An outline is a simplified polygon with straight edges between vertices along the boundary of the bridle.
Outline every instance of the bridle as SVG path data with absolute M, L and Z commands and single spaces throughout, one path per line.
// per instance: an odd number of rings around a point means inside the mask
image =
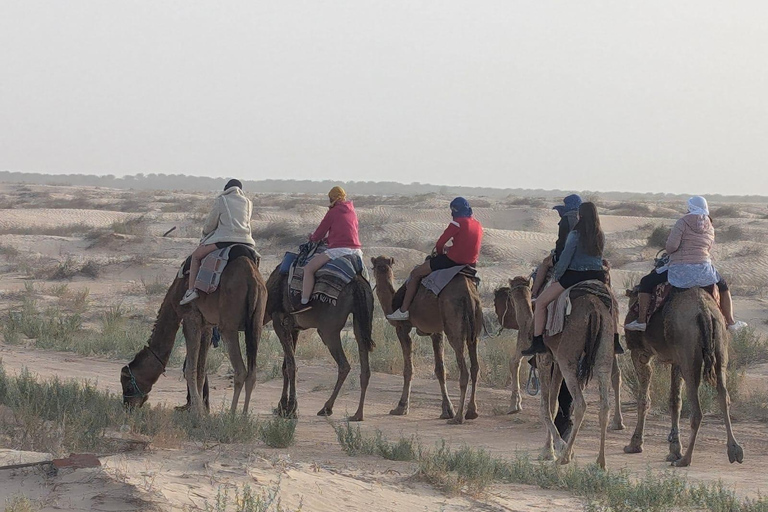
M 138 384 L 134 374 L 133 373 L 129 363 L 126 367 L 130 378 L 130 384 L 133 388 L 135 390 L 135 394 L 130 395 L 123 393 L 123 399 L 136 398 L 144 398 L 149 394 L 142 391 Z M 158 363 L 160 363 L 162 370 L 162 375 L 165 375 L 166 365 L 163 361 L 152 348 L 147 345 L 145 347 Z

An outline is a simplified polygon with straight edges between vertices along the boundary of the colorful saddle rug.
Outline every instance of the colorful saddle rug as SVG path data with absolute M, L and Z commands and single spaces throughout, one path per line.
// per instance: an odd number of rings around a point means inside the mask
M 368 282 L 367 269 L 358 255 L 347 255 L 330 261 L 315 272 L 315 283 L 311 300 L 317 300 L 335 305 L 344 287 L 359 274 Z M 292 307 L 298 308 L 300 304 L 304 271 L 304 267 L 296 265 L 300 259 L 296 258 L 294 263 L 289 272 L 289 296 Z

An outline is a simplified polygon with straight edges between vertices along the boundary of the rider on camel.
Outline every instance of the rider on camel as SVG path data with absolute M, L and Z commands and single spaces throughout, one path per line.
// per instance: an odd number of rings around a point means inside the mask
M 450 204 L 450 208 L 453 219 L 447 228 L 437 241 L 434 251 L 435 256 L 413 269 L 407 282 L 404 300 L 400 308 L 387 316 L 388 320 L 404 321 L 409 319 L 409 308 L 417 292 L 421 279 L 434 271 L 458 266 L 469 265 L 474 267 L 478 261 L 483 233 L 483 229 L 481 223 L 473 217 L 473 212 L 467 200 L 462 197 L 457 197 Z M 445 248 L 448 240 L 453 240 L 452 246 Z
M 349 255 L 357 255 L 362 259 L 363 255 L 358 233 L 358 218 L 352 201 L 347 199 L 346 191 L 341 186 L 334 186 L 329 192 L 329 209 L 316 230 L 308 236 L 311 242 L 327 241 L 328 247 L 326 251 L 313 256 L 303 268 L 304 273 L 302 285 L 301 306 L 294 314 L 302 313 L 311 309 L 309 304 L 315 284 L 315 272 L 331 260 Z
M 721 301 L 721 308 L 729 330 L 734 331 L 747 326 L 746 322 L 734 320 L 731 294 L 726 282 L 715 269 L 711 261 L 710 255 L 715 239 L 715 231 L 710 217 L 706 198 L 699 196 L 694 196 L 687 201 L 687 213 L 675 223 L 667 240 L 665 248 L 669 258 L 668 264 L 656 269 L 641 279 L 638 293 L 639 312 L 638 319 L 625 325 L 626 330 L 645 331 L 647 315 L 652 293 L 656 286 L 668 282 L 676 288 L 708 287 L 706 286 L 717 285 Z

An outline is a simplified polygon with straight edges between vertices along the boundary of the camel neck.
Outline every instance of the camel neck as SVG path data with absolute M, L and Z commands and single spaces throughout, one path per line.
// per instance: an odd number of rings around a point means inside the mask
M 153 329 L 148 342 L 148 346 L 162 362 L 164 366 L 168 363 L 174 346 L 176 337 L 181 321 L 179 316 L 173 303 L 177 294 L 173 293 L 173 287 L 169 291 L 160 307 Z
M 392 277 L 390 273 L 386 278 L 378 275 L 376 277 L 376 294 L 379 301 L 385 314 L 390 314 L 393 312 L 392 303 L 395 291 L 392 281 Z

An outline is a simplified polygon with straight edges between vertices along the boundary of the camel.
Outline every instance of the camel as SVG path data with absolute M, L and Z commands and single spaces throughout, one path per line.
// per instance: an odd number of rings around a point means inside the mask
M 532 336 L 533 316 L 530 298 L 530 279 L 523 277 L 517 277 L 510 280 L 510 286 L 496 289 L 494 296 L 494 308 L 500 325 L 505 329 L 513 329 L 518 331 L 515 351 L 510 361 L 510 366 L 512 389 L 511 406 L 507 414 L 513 414 L 522 410 L 522 398 L 520 390 L 519 375 L 521 362 L 523 358 L 521 351 L 530 345 L 530 340 Z M 618 362 L 618 356 L 615 356 L 612 370 L 612 385 L 614 392 L 614 415 L 610 430 L 621 430 L 625 429 L 621 408 L 621 372 Z M 537 367 L 541 369 L 548 368 L 546 361 L 539 366 L 537 361 Z M 517 296 L 517 300 L 513 300 L 513 291 Z
M 209 405 L 200 398 L 206 378 L 205 367 L 213 326 L 217 324 L 234 370 L 234 394 L 230 410 L 235 413 L 241 391 L 245 386 L 245 395 L 243 413 L 247 414 L 251 396 L 256 380 L 255 370 L 257 349 L 262 330 L 262 320 L 267 301 L 266 287 L 258 268 L 259 264 L 246 257 L 238 257 L 230 260 L 222 274 L 219 288 L 211 294 L 202 294 L 193 302 L 182 307 L 179 303 L 187 288 L 187 277 L 174 279 L 161 305 L 147 346 L 138 352 L 132 361 L 121 369 L 120 379 L 122 384 L 124 404 L 129 407 L 143 406 L 153 386 L 164 372 L 173 348 L 177 331 L 182 322 L 187 351 L 187 366 L 186 377 L 189 394 L 189 409 L 201 415 Z M 244 330 L 247 361 L 247 368 L 243 361 L 239 340 L 239 330 Z
M 601 438 L 597 464 L 605 469 L 605 439 L 608 426 L 609 398 L 609 379 L 613 381 L 616 392 L 616 413 L 613 426 L 621 425 L 620 401 L 618 391 L 621 376 L 616 376 L 618 367 L 613 348 L 614 319 L 610 311 L 598 297 L 588 294 L 572 299 L 572 310 L 561 334 L 545 338 L 545 344 L 552 352 L 537 358 L 537 363 L 540 370 L 541 386 L 540 414 L 547 429 L 547 439 L 542 455 L 545 460 L 554 458 L 553 444 L 559 455 L 558 464 L 568 464 L 572 457 L 574 443 L 584 417 L 586 405 L 582 390 L 593 374 L 597 377 L 600 399 L 599 415 Z M 530 281 L 527 277 L 517 277 L 511 280 L 509 289 L 497 290 L 495 304 L 499 312 L 499 301 L 505 298 L 507 314 L 514 311 L 516 321 L 528 330 L 532 324 Z M 567 443 L 562 439 L 553 422 L 557 404 L 557 394 L 563 378 L 573 398 L 573 424 Z M 519 366 L 519 361 L 512 362 Z
M 652 370 L 651 361 L 655 356 L 663 362 L 671 365 L 671 386 L 669 402 L 672 426 L 668 437 L 669 449 L 667 461 L 676 467 L 688 467 L 691 463 L 695 444 L 702 417 L 698 394 L 702 376 L 716 389 L 727 432 L 727 452 L 730 463 L 743 461 L 743 450 L 734 437 L 729 411 L 730 399 L 726 386 L 726 371 L 728 363 L 728 348 L 729 340 L 724 317 L 712 296 L 701 288 L 673 289 L 664 306 L 651 317 L 645 332 L 627 331 L 626 336 L 633 363 L 640 385 L 637 426 L 629 444 L 623 449 L 627 453 L 641 453 L 643 448 L 643 436 L 646 416 L 650 406 L 649 390 Z M 679 422 L 681 410 L 681 389 L 682 379 L 686 381 L 686 391 L 692 410 L 690 418 L 691 430 L 688 447 L 683 456 L 679 436 Z M 627 289 L 631 307 L 637 300 L 637 293 Z
M 435 373 L 439 383 L 442 397 L 442 410 L 441 419 L 447 419 L 449 424 L 461 424 L 464 420 L 477 418 L 476 394 L 478 373 L 477 336 L 483 322 L 480 298 L 475 284 L 467 277 L 458 275 L 436 296 L 424 287 L 420 287 L 410 308 L 410 319 L 406 321 L 389 321 L 395 328 L 403 352 L 404 364 L 403 376 L 404 382 L 402 394 L 397 406 L 389 412 L 393 415 L 408 415 L 411 384 L 413 372 L 411 329 L 416 328 L 418 334 L 431 336 L 435 358 Z M 393 258 L 380 256 L 371 259 L 375 278 L 377 296 L 385 314 L 391 314 L 396 308 L 392 301 L 403 300 L 405 285 L 396 293 L 393 284 Z M 455 413 L 447 391 L 445 377 L 443 332 L 455 352 L 460 373 L 460 385 L 461 395 L 458 409 Z M 472 381 L 472 389 L 465 415 L 464 406 L 470 373 Z M 469 351 L 470 367 L 468 372 L 464 355 L 465 345 Z
M 323 342 L 328 348 L 338 367 L 337 380 L 331 396 L 316 415 L 321 416 L 331 416 L 336 398 L 350 370 L 350 366 L 344 353 L 340 334 L 351 312 L 353 316 L 353 330 L 358 346 L 361 367 L 360 382 L 361 389 L 358 409 L 348 421 L 363 421 L 365 396 L 370 378 L 369 353 L 375 346 L 372 336 L 372 326 L 374 302 L 370 284 L 359 274 L 343 289 L 335 305 L 317 300 L 310 301 L 311 309 L 298 314 L 290 314 L 288 275 L 280 274 L 278 265 L 267 279 L 268 299 L 263 321 L 265 325 L 271 321 L 284 350 L 282 395 L 276 411 L 280 415 L 286 417 L 296 417 L 298 409 L 296 394 L 296 373 L 295 350 L 300 330 L 315 328 Z

